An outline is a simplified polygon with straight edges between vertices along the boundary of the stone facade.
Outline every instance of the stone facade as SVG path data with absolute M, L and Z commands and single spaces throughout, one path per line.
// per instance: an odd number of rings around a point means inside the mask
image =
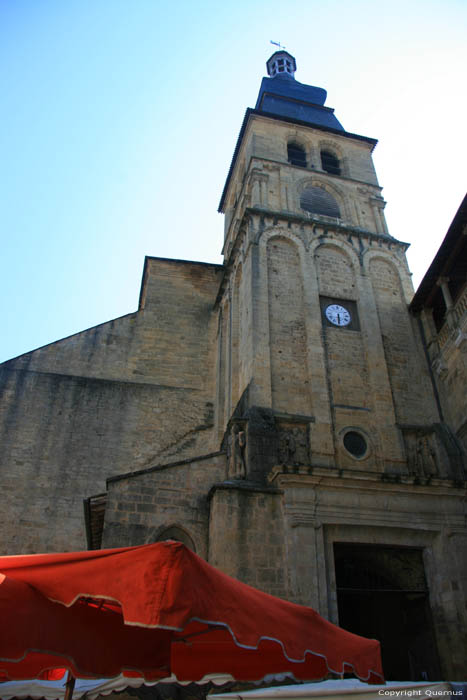
M 86 548 L 83 499 L 106 490 L 106 479 L 119 474 L 145 468 L 159 461 L 178 461 L 192 454 L 215 452 L 214 403 L 216 320 L 212 312 L 222 274 L 222 266 L 147 258 L 145 267 L 139 311 L 88 330 L 5 363 L 0 368 L 2 395 L 0 410 L 2 439 L 1 468 L 3 489 L 2 528 L 2 546 L 4 553 L 58 551 Z
M 453 395 L 435 384 L 422 326 L 408 308 L 413 292 L 405 255 L 408 244 L 389 236 L 384 218 L 384 203 L 371 158 L 375 140 L 345 132 L 327 108 L 306 100 L 319 89 L 301 85 L 298 101 L 293 77 L 276 91 L 282 101 L 279 114 L 265 108 L 247 111 L 220 203 L 225 216 L 224 265 L 216 265 L 152 258 L 146 259 L 139 311 L 2 364 L 2 413 L 3 547 L 6 552 L 76 549 L 90 547 L 139 544 L 167 538 L 179 539 L 224 571 L 270 593 L 311 606 L 331 620 L 357 632 L 381 638 L 387 677 L 464 679 L 467 619 L 465 421 L 465 367 L 462 340 L 451 339 L 460 354 L 442 358 L 464 389 L 453 380 Z M 295 115 L 302 99 L 304 119 Z
M 425 345 L 442 412 L 466 451 L 467 449 L 467 402 L 465 389 L 467 378 L 467 289 L 466 285 L 467 269 L 467 196 L 460 207 L 435 258 L 425 276 L 411 303 L 411 310 L 421 323 Z

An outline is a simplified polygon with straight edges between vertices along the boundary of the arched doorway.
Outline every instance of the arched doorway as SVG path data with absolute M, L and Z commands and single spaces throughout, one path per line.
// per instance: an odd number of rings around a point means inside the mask
M 160 532 L 158 533 L 156 541 L 174 540 L 182 543 L 186 545 L 191 550 L 196 553 L 196 548 L 195 544 L 193 540 L 187 531 L 183 528 L 177 525 L 172 525 L 165 528 Z

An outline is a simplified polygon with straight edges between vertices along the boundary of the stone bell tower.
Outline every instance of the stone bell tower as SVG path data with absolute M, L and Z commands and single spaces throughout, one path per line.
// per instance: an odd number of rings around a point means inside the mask
M 406 467 L 405 434 L 399 426 L 419 423 L 422 404 L 424 423 L 437 421 L 437 412 L 422 348 L 413 329 L 406 308 L 413 292 L 405 255 L 408 246 L 389 235 L 383 213 L 384 203 L 372 161 L 375 140 L 345 131 L 330 108 L 325 106 L 326 90 L 295 81 L 295 59 L 285 51 L 277 51 L 267 63 L 269 77 L 263 79 L 255 109 L 247 110 L 219 208 L 225 215 L 224 259 L 229 272 L 221 302 L 222 317 L 219 368 L 219 429 L 222 434 L 229 420 L 241 416 L 254 407 L 263 409 L 261 422 L 273 421 L 275 429 L 266 455 L 254 443 L 244 447 L 254 474 L 277 463 L 278 450 L 288 454 L 288 460 L 311 465 L 398 473 Z
M 441 416 L 419 328 L 407 309 L 413 290 L 405 255 L 408 245 L 389 235 L 384 216 L 384 203 L 371 156 L 377 140 L 346 131 L 326 103 L 326 90 L 295 81 L 296 61 L 288 52 L 278 51 L 269 59 L 255 108 L 247 109 L 218 209 L 225 214 L 224 279 L 218 296 L 217 431 L 228 458 L 228 479 L 210 490 L 209 560 L 229 573 L 278 595 L 312 606 L 329 619 L 353 631 L 381 639 L 387 678 L 433 678 L 442 671 L 446 677 L 461 674 L 464 662 L 454 649 L 466 646 L 464 627 L 447 622 L 458 614 L 466 623 L 467 561 L 456 561 L 465 529 L 465 475 L 462 452 Z M 447 601 L 438 571 L 456 580 Z

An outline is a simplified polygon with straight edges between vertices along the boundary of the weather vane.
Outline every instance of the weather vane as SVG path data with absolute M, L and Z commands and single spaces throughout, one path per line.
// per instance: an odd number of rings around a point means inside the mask
M 286 47 L 281 45 L 280 42 L 275 42 L 277 41 L 270 40 L 270 43 L 282 49 L 286 49 Z

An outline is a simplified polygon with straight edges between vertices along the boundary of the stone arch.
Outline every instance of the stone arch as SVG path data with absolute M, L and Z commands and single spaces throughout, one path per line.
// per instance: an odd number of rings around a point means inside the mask
M 424 406 L 424 415 L 430 415 L 431 406 L 427 399 L 431 393 L 427 366 L 422 360 L 417 345 L 403 290 L 400 274 L 396 264 L 385 255 L 373 255 L 368 263 L 369 276 L 371 281 L 382 338 L 385 358 L 394 401 L 397 423 L 415 424 L 419 421 L 420 407 Z
M 310 139 L 305 135 L 301 133 L 296 129 L 292 130 L 288 130 L 285 134 L 284 145 L 285 160 L 288 161 L 288 145 L 291 143 L 295 143 L 303 148 L 305 152 L 306 156 L 307 163 L 307 167 L 309 167 L 311 162 L 311 154 L 310 147 L 311 149 Z
M 340 219 L 341 217 L 341 210 L 334 197 L 324 188 L 316 186 L 309 186 L 302 191 L 300 198 L 300 208 L 307 213 L 315 215 L 330 217 Z
M 262 242 L 267 255 L 268 248 L 272 245 L 277 244 L 285 244 L 290 246 L 295 252 L 300 265 L 300 276 L 303 277 L 303 264 L 305 260 L 305 243 L 299 235 L 280 229 L 275 228 L 263 233 Z M 269 273 L 269 266 L 268 268 L 268 275 Z
M 344 152 L 342 148 L 339 144 L 332 140 L 324 138 L 319 140 L 318 145 L 320 150 L 324 149 L 328 149 L 333 152 L 334 152 L 337 157 L 342 161 L 344 157 Z
M 313 259 L 318 281 L 318 287 L 322 316 L 329 303 L 340 303 L 351 312 L 352 324 L 348 332 L 331 328 L 323 317 L 323 347 L 328 358 L 327 367 L 327 375 L 332 399 L 335 405 L 351 405 L 371 410 L 372 398 L 369 370 L 368 357 L 362 333 L 358 332 L 362 310 L 360 304 L 362 292 L 358 257 L 348 244 L 344 244 L 329 237 L 317 245 L 313 246 Z M 355 466 L 349 454 L 341 444 L 343 449 L 338 451 L 338 459 L 340 463 Z M 361 458 L 366 459 L 369 454 L 368 450 Z M 355 432 L 363 433 L 360 426 Z M 372 444 L 367 439 L 367 445 Z
M 314 249 L 313 255 L 318 277 L 319 291 L 320 295 L 332 297 L 338 297 L 348 299 L 357 300 L 358 294 L 355 267 L 352 257 L 349 253 L 342 245 L 338 245 L 330 241 L 321 244 Z
M 335 200 L 339 209 L 339 216 L 337 218 L 350 220 L 348 210 L 347 199 L 340 187 L 336 186 L 334 182 L 330 183 L 324 181 L 320 178 L 315 176 L 313 177 L 303 178 L 298 184 L 296 192 L 296 206 L 298 210 L 303 212 L 300 201 L 304 192 L 307 188 L 320 188 L 323 190 Z
M 321 154 L 321 151 L 326 150 L 334 154 L 338 159 L 340 163 L 341 169 L 341 175 L 348 175 L 347 158 L 341 146 L 333 141 L 329 139 L 320 139 L 318 143 L 318 153 Z
M 331 237 L 325 234 L 324 233 L 325 240 L 323 240 L 323 236 L 319 236 L 313 240 L 310 246 L 310 253 L 314 256 L 320 247 L 325 246 L 332 246 L 342 251 L 348 257 L 355 269 L 357 269 L 360 263 L 360 260 L 358 254 L 353 246 L 344 239 Z
M 385 279 L 389 290 L 390 280 L 391 277 L 391 296 L 397 296 L 404 301 L 403 285 L 399 270 L 392 257 L 381 252 L 374 252 L 365 256 L 365 266 L 372 280 L 381 285 Z M 387 273 L 381 276 L 381 273 L 385 269 Z M 376 273 L 376 267 L 380 267 L 380 271 Z
M 279 411 L 307 415 L 311 414 L 311 399 L 309 389 L 308 346 L 305 311 L 303 268 L 303 257 L 300 253 L 300 247 L 291 237 L 277 232 L 268 238 L 265 245 L 266 251 L 270 346 L 271 390 L 273 409 Z
M 406 264 L 401 261 L 400 266 L 398 265 L 397 260 L 394 255 L 384 250 L 376 250 L 369 248 L 363 253 L 363 265 L 366 272 L 371 278 L 371 271 L 372 263 L 377 260 L 385 261 L 393 270 L 399 282 L 399 287 L 401 296 L 408 305 L 410 303 L 413 292 L 410 282 L 410 276 L 409 278 L 409 290 L 406 285 L 405 287 L 402 271 L 406 272 Z M 411 295 L 408 293 L 410 288 Z
M 261 233 L 259 239 L 263 245 L 266 247 L 270 240 L 274 238 L 282 238 L 289 241 L 297 246 L 298 252 L 300 256 L 301 260 L 303 260 L 303 256 L 305 252 L 306 245 L 305 238 L 295 232 L 279 227 L 274 227 L 265 228 Z
M 168 540 L 172 540 L 183 543 L 186 546 L 191 550 L 196 553 L 196 546 L 194 541 L 189 532 L 184 527 L 177 523 L 174 523 L 166 526 L 163 526 L 156 531 L 154 539 L 151 541 L 160 542 Z
M 304 147 L 295 140 L 287 142 L 287 159 L 289 164 L 305 168 L 308 166 L 308 160 L 306 150 Z

